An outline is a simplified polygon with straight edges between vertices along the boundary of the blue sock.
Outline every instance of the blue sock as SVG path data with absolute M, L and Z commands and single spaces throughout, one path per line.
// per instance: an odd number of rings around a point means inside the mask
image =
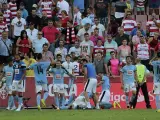
M 155 101 L 156 103 L 156 108 L 159 109 L 160 109 L 160 95 L 156 95 Z
M 126 104 L 128 107 L 129 103 L 129 96 L 126 96 L 125 100 L 126 98 Z
M 18 103 L 20 106 L 23 102 L 23 97 L 21 96 L 19 97 L 18 98 Z
M 59 99 L 56 95 L 54 98 L 55 98 L 55 102 L 57 107 L 59 108 L 60 107 L 59 104 Z
M 65 98 L 63 97 L 61 97 L 61 106 L 65 106 Z
M 48 92 L 45 92 L 43 96 L 43 98 L 45 101 L 48 97 Z
M 37 94 L 37 106 L 40 106 L 41 96 L 41 94 Z
M 68 105 L 71 104 L 74 99 L 74 95 L 71 95 L 69 98 L 67 105 L 68 103 Z
M 8 107 L 10 107 L 11 109 L 13 102 L 14 98 L 12 97 L 14 96 L 9 96 L 8 103 Z

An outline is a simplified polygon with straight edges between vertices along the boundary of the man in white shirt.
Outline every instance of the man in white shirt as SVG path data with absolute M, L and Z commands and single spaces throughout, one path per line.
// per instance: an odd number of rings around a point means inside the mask
M 82 15 L 78 7 L 74 7 L 74 12 L 73 25 L 76 26 L 81 24 L 82 17 L 81 19 L 81 17 Z
M 21 11 L 17 11 L 17 17 L 15 17 L 12 21 L 11 26 L 12 24 L 12 34 L 13 38 L 15 38 L 14 42 L 16 45 L 17 40 L 20 36 L 22 30 L 26 29 L 26 20 L 25 19 L 21 17 Z
M 68 15 L 69 11 L 69 3 L 65 0 L 58 0 L 57 5 L 58 8 L 60 8 L 60 12 L 59 10 L 60 14 L 62 10 L 65 10 L 67 13 Z
M 37 39 L 34 39 L 32 42 L 32 46 L 34 50 L 34 52 L 35 54 L 42 53 L 43 49 L 43 46 L 46 42 L 50 47 L 50 44 L 46 38 L 42 37 L 43 34 L 40 30 L 37 35 L 38 35 Z
M 100 22 L 98 18 L 96 16 L 94 20 L 95 20 L 95 25 L 92 26 L 93 31 L 96 27 L 97 28 L 99 29 L 99 36 L 103 36 L 104 38 L 105 34 L 105 29 L 104 25 L 100 24 Z
M 75 46 L 70 48 L 68 54 L 72 54 L 70 53 L 74 52 L 76 57 L 80 56 L 81 50 L 79 44 L 79 42 L 77 41 L 75 41 Z
M 27 29 L 26 30 L 28 36 L 31 41 L 35 40 L 36 38 L 37 40 L 38 30 L 34 28 L 34 23 L 30 22 L 29 24 L 29 28 Z

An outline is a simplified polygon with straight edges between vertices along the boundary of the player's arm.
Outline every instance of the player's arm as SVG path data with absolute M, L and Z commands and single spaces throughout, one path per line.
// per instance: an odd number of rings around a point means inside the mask
M 124 86 L 123 79 L 123 72 L 120 72 L 120 79 L 122 86 L 122 90 Z
M 5 77 L 5 72 L 2 71 L 1 74 L 3 75 L 0 76 L 0 80 L 2 83 L 0 86 L 0 88 L 2 88 L 4 83 L 2 80 L 3 77 Z
M 24 65 L 20 66 L 23 68 L 23 72 L 22 70 L 23 74 L 20 81 L 19 82 L 20 85 L 25 78 L 26 76 L 26 66 Z
M 102 78 L 100 81 L 97 85 L 97 87 L 101 86 L 104 82 L 103 77 Z
M 71 77 L 75 78 L 75 76 L 69 73 L 69 72 L 66 68 L 62 66 L 62 70 L 63 68 L 67 75 L 69 75 Z
M 150 60 L 149 64 L 152 65 L 151 63 L 158 57 L 156 56 L 155 56 Z
M 86 67 L 84 65 L 84 82 L 86 82 L 88 80 L 87 75 L 88 72 Z

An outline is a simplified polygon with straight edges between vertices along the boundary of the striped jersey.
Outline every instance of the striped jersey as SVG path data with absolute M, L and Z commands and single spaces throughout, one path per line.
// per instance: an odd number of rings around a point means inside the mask
M 124 31 L 127 32 L 131 32 L 137 25 L 136 21 L 133 19 L 124 19 L 123 23 L 122 21 L 122 26 L 124 27 Z
M 135 6 L 142 8 L 144 8 L 145 2 L 145 0 L 137 0 L 137 5 Z
M 8 7 L 11 12 L 12 18 L 15 18 L 17 15 L 17 4 L 15 2 L 14 4 L 11 2 L 9 2 Z
M 6 10 L 6 12 L 5 10 L 3 16 L 5 19 L 7 24 L 10 25 L 12 16 L 12 14 L 10 10 Z
M 4 31 L 8 31 L 8 28 L 7 23 L 3 22 L 1 23 L 0 24 L 0 39 L 2 36 L 2 32 Z
M 47 17 L 50 18 L 52 17 L 52 2 L 53 1 L 49 0 L 45 2 L 41 2 L 42 12 L 45 11 L 47 13 Z

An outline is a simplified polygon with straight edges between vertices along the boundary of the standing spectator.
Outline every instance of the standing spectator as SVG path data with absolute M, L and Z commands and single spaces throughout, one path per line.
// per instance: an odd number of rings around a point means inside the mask
M 109 75 L 113 77 L 114 79 L 115 76 L 119 76 L 121 74 L 119 72 L 120 62 L 116 57 L 116 53 L 113 51 L 110 52 L 111 58 L 108 63 L 108 69 Z
M 36 15 L 40 17 L 41 19 L 42 15 L 42 10 L 41 6 L 36 5 L 38 4 L 33 4 L 32 7 L 33 8 L 37 9 L 36 10 Z M 44 12 L 45 12 L 45 11 L 44 10 Z
M 64 42 L 65 41 L 61 40 L 59 42 L 59 47 L 55 49 L 55 53 L 54 53 L 56 57 L 57 54 L 61 54 L 62 56 L 62 61 L 65 61 L 65 58 L 67 54 L 67 50 L 64 46 Z
M 69 20 L 69 18 L 67 12 L 64 10 L 62 10 L 61 13 L 62 16 L 61 21 L 62 27 L 65 28 L 67 27 L 67 23 Z
M 93 31 L 96 27 L 97 28 L 99 29 L 99 36 L 105 36 L 105 29 L 104 25 L 100 23 L 99 19 L 96 17 L 94 19 L 95 23 L 96 24 L 92 26 Z
M 3 16 L 6 20 L 8 27 L 10 27 L 12 16 L 11 12 L 8 8 L 7 3 L 3 3 L 2 6 Z
M 55 44 L 57 41 L 57 40 L 59 37 L 60 32 L 53 26 L 53 22 L 50 18 L 48 21 L 48 26 L 45 26 L 42 30 L 44 37 L 49 41 L 50 45 L 49 51 L 50 50 L 54 55 L 55 48 Z
M 135 46 L 140 43 L 140 38 L 142 35 L 141 31 L 139 30 L 138 29 L 136 35 L 133 36 L 132 39 L 133 46 Z
M 104 25 L 106 28 L 107 26 L 110 21 L 110 3 L 108 1 L 102 0 L 96 0 L 96 2 L 94 6 L 96 15 L 100 20 L 100 23 Z
M 87 17 L 92 21 L 91 25 L 94 25 L 94 20 L 95 16 L 93 12 L 93 8 L 92 7 L 88 7 L 90 8 L 87 8 Z
M 25 19 L 21 17 L 21 11 L 17 11 L 17 17 L 15 17 L 12 21 L 11 26 L 12 24 L 12 32 L 14 33 L 12 33 L 14 40 L 15 45 L 17 42 L 17 40 L 20 36 L 22 30 L 26 29 L 26 20 Z
M 22 32 L 21 30 L 21 35 L 19 39 L 18 39 L 16 44 L 17 46 L 17 53 L 15 54 L 20 54 L 21 57 L 24 57 L 24 55 L 30 52 L 31 44 L 31 42 L 27 35 L 27 33 L 24 29 Z
M 87 33 L 89 34 L 89 37 L 91 35 L 93 31 L 90 27 L 90 24 L 88 23 L 86 24 L 85 24 L 83 28 L 82 28 L 78 31 L 77 36 L 78 40 L 82 42 L 84 39 L 84 34 Z
M 2 32 L 4 31 L 8 32 L 9 31 L 8 28 L 7 24 L 8 23 L 4 22 L 4 18 L 2 13 L 0 13 L 0 39 L 2 36 Z
M 8 57 L 11 56 L 12 51 L 11 53 L 12 49 L 12 43 L 10 39 L 8 39 L 8 32 L 4 31 L 2 33 L 2 38 L 0 38 L 0 70 L 2 70 L 3 64 L 6 64 L 7 62 Z
M 122 42 L 125 38 L 127 41 L 128 44 L 130 42 L 129 37 L 130 36 L 124 33 L 124 28 L 123 27 L 119 27 L 118 30 L 118 34 L 115 39 L 115 40 L 119 47 L 120 46 L 122 45 Z
M 40 18 L 40 28 L 38 29 L 42 30 L 43 28 L 44 27 L 48 25 L 48 20 L 46 11 L 43 11 L 42 14 L 42 18 Z
M 131 50 L 130 46 L 127 45 L 127 40 L 124 39 L 122 42 L 122 45 L 118 47 L 118 57 L 120 61 L 121 62 L 126 63 L 126 57 L 131 55 Z
M 101 39 L 103 45 L 104 43 L 104 38 L 101 36 L 99 36 L 99 30 L 100 29 L 96 28 L 95 27 L 93 35 L 90 37 L 90 39 L 94 44 L 95 45 L 96 45 L 98 40 Z
M 44 44 L 43 45 L 42 58 L 43 61 L 48 62 L 52 62 L 50 63 L 54 62 L 54 58 L 53 53 L 48 50 L 49 46 L 50 45 L 46 43 Z
M 38 30 L 34 28 L 35 24 L 31 22 L 29 24 L 29 28 L 27 29 L 26 30 L 28 36 L 31 41 L 34 41 L 32 40 L 37 39 Z
M 147 27 L 147 31 L 149 32 L 149 36 L 152 37 L 153 37 L 155 32 L 159 32 L 158 23 L 159 25 L 160 21 L 157 17 L 156 19 L 156 15 L 154 12 L 152 15 L 152 18 L 146 23 Z
M 106 63 L 105 62 L 104 57 L 102 52 L 98 52 L 97 55 L 96 60 L 95 58 L 93 65 L 94 63 L 97 75 L 102 74 L 107 74 L 108 76 L 108 68 Z
M 67 13 L 68 15 L 69 12 L 69 5 L 67 1 L 65 0 L 58 0 L 57 4 L 57 8 L 58 6 L 60 9 L 59 13 L 60 12 L 61 13 L 64 9 Z
M 104 44 L 104 48 L 106 49 L 106 54 L 105 59 L 108 64 L 109 59 L 111 58 L 110 53 L 112 51 L 118 52 L 117 51 L 118 47 L 116 42 L 113 40 L 111 35 L 109 34 L 107 35 L 107 39 Z
M 159 10 L 160 2 L 159 0 L 148 0 L 149 4 L 149 9 L 150 7 L 149 12 L 149 13 L 153 13 L 154 12 L 158 15 L 159 14 Z
M 36 15 L 36 9 L 34 8 L 32 8 L 32 12 L 31 15 L 28 16 L 26 20 L 28 25 L 30 23 L 32 23 L 30 22 L 34 23 L 36 29 L 39 29 L 40 24 L 40 20 L 39 16 Z
M 32 42 L 32 47 L 34 51 L 35 57 L 38 53 L 42 53 L 43 49 L 43 45 L 46 44 L 48 44 L 49 47 L 50 45 L 47 39 L 43 37 L 42 38 L 43 34 L 40 30 L 38 33 L 38 36 L 36 40 L 35 38 Z
M 127 9 L 127 6 L 124 0 L 118 0 L 115 4 L 115 16 L 116 20 L 119 25 L 120 26 L 121 26 L 123 18 L 124 18 L 126 9 Z
M 124 28 L 125 33 L 129 35 L 130 35 L 131 32 L 137 25 L 136 21 L 130 16 L 132 15 L 130 11 L 127 11 L 126 16 L 126 18 L 122 21 L 122 25 Z
M 91 26 L 92 22 L 90 18 L 89 19 L 86 12 L 84 12 L 83 11 L 82 16 L 81 26 L 83 26 L 88 23 L 89 23 Z
M 50 18 L 52 17 L 52 7 L 54 2 L 52 1 L 54 0 L 40 0 L 39 3 L 39 7 L 40 5 L 42 9 L 42 13 L 44 10 L 47 14 L 47 17 Z
M 73 25 L 75 26 L 79 26 L 81 23 L 82 18 L 81 17 L 82 15 L 78 7 L 74 7 L 74 12 Z
M 130 1 L 132 0 L 126 0 L 127 10 L 128 11 L 132 11 L 133 9 L 131 6 L 131 2 Z
M 150 69 L 149 63 L 150 59 L 150 55 L 152 55 L 150 53 L 151 49 L 150 51 L 150 47 L 146 42 L 145 37 L 141 36 L 140 43 L 138 44 L 137 45 L 135 49 L 135 51 L 137 55 L 137 57 L 135 57 L 140 59 L 142 64 L 146 66 L 149 71 Z
M 20 4 L 20 9 L 22 17 L 22 18 L 27 19 L 28 15 L 28 12 L 25 8 L 25 6 L 23 2 L 21 3 Z
M 93 49 L 94 45 L 92 41 L 90 40 L 89 39 L 89 34 L 87 33 L 84 34 L 85 39 L 80 43 L 81 51 L 81 55 L 84 56 L 89 55 L 90 57 L 91 59 L 92 57 Z
M 146 0 L 136 0 L 136 3 L 137 15 L 145 15 L 145 3 L 148 1 Z
M 158 39 L 158 43 L 155 48 L 155 56 L 157 56 L 157 53 L 160 52 L 160 36 Z
M 69 50 L 68 54 L 72 54 L 70 53 L 75 52 L 75 56 L 78 57 L 80 56 L 81 52 L 80 43 L 77 41 L 76 40 L 74 45 L 76 46 L 71 47 Z
M 17 7 L 16 0 L 10 0 L 9 4 L 8 5 L 9 10 L 11 11 L 12 19 L 14 19 L 16 17 L 17 13 Z

